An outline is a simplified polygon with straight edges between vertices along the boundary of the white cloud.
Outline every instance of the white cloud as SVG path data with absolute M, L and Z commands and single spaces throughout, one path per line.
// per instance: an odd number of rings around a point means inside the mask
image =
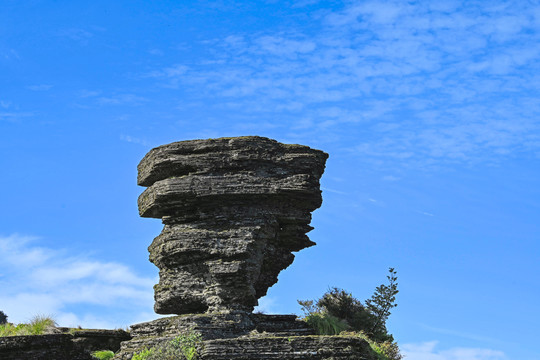
M 149 51 L 149 52 L 151 55 L 162 56 L 164 55 L 164 52 L 162 50 L 158 49 L 152 49 L 150 50 Z
M 82 98 L 90 98 L 95 97 L 101 94 L 101 91 L 97 91 L 89 90 L 84 89 L 79 92 L 79 96 Z
M 507 358 L 504 353 L 498 350 L 479 348 L 453 348 L 445 350 L 438 350 L 436 349 L 438 342 L 435 341 L 416 344 L 404 344 L 400 346 L 401 351 L 406 359 L 419 360 L 502 360 Z
M 269 54 L 277 56 L 296 57 L 297 54 L 302 53 L 309 53 L 316 49 L 316 45 L 313 41 L 307 40 L 293 40 L 276 36 L 263 36 L 256 39 L 255 44 L 260 48 L 257 50 L 264 54 Z
M 16 122 L 23 118 L 30 117 L 34 116 L 34 114 L 30 112 L 0 112 L 0 121 L 12 122 Z
M 58 32 L 57 33 L 58 36 L 69 38 L 69 39 L 85 43 L 88 39 L 92 38 L 94 35 L 93 33 L 87 30 L 79 28 L 70 28 L 68 29 L 64 29 Z
M 540 128 L 538 99 L 540 23 L 533 14 L 540 14 L 539 8 L 529 3 L 510 4 L 500 1 L 483 3 L 431 2 L 374 1 L 370 2 L 351 1 L 340 11 L 330 11 L 322 15 L 320 10 L 313 14 L 311 30 L 291 27 L 289 31 L 248 34 L 228 34 L 222 39 L 210 41 L 211 55 L 187 66 L 179 64 L 167 67 L 149 74 L 170 87 L 181 89 L 194 88 L 210 93 L 215 101 L 207 105 L 237 110 L 237 116 L 255 117 L 290 116 L 291 122 L 283 121 L 281 126 L 295 130 L 309 119 L 310 126 L 302 131 L 310 139 L 316 136 L 339 140 L 346 132 L 357 139 L 356 151 L 368 161 L 404 166 L 426 166 L 443 162 L 492 162 L 516 152 L 538 153 L 538 135 Z
M 12 59 L 16 60 L 20 59 L 20 57 L 18 53 L 15 49 L 10 49 L 2 51 L 2 57 L 6 60 L 12 60 Z
M 98 97 L 97 100 L 98 103 L 104 105 L 138 105 L 142 103 L 147 101 L 147 99 L 143 97 L 133 94 L 114 94 L 116 95 Z
M 258 300 L 258 306 L 255 307 L 254 312 L 261 312 L 267 314 L 276 314 L 280 312 L 276 310 L 278 309 L 276 307 L 277 302 L 274 298 L 267 296 L 265 296 Z
M 321 190 L 323 190 L 323 192 L 329 192 L 338 194 L 343 195 L 348 195 L 348 193 L 346 192 L 325 187 L 321 187 Z
M 120 134 L 120 140 L 127 142 L 133 143 L 145 146 L 149 146 L 149 144 L 146 140 L 131 136 L 122 134 L 121 136 Z
M 106 262 L 85 257 L 68 257 L 65 251 L 39 246 L 39 239 L 35 237 L 13 235 L 0 238 L 0 289 L 0 308 L 9 316 L 9 320 L 14 323 L 23 322 L 37 314 L 53 315 L 62 326 L 111 327 L 128 325 L 143 314 L 148 314 L 152 308 L 153 298 L 152 287 L 157 280 L 137 275 L 125 265 L 114 262 Z M 84 306 L 99 306 L 104 319 L 98 319 L 93 315 L 84 311 Z M 116 313 L 127 313 L 121 316 Z M 148 315 L 142 318 L 149 319 Z
M 54 86 L 45 84 L 41 84 L 39 85 L 33 85 L 26 87 L 30 90 L 35 91 L 45 91 L 49 90 Z

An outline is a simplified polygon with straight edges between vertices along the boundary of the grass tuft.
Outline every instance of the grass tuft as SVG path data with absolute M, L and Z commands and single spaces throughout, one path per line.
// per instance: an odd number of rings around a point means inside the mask
M 94 358 L 101 360 L 109 360 L 113 358 L 115 353 L 109 350 L 99 350 L 101 351 L 96 351 L 91 354 Z
M 378 342 L 370 338 L 365 332 L 361 331 L 357 332 L 353 331 L 342 332 L 341 335 L 348 336 L 357 336 L 367 341 L 373 351 L 376 355 L 378 360 L 402 360 L 404 355 L 401 355 L 398 345 L 394 341 L 390 341 Z
M 337 335 L 344 331 L 348 329 L 349 327 L 344 321 L 338 318 L 327 313 L 315 312 L 317 313 L 312 313 L 306 316 L 304 320 L 306 321 L 308 325 L 314 329 L 318 335 Z
M 57 326 L 56 321 L 51 317 L 46 316 L 42 315 L 35 315 L 30 321 L 28 325 L 29 329 L 31 335 L 40 335 L 44 333 L 47 329 L 52 328 Z
M 57 326 L 55 320 L 51 317 L 40 315 L 36 315 L 38 316 L 33 317 L 28 324 L 23 323 L 16 325 L 9 323 L 4 324 L 0 326 L 0 337 L 12 336 L 33 335 L 40 335 L 44 334 L 47 329 L 52 328 Z

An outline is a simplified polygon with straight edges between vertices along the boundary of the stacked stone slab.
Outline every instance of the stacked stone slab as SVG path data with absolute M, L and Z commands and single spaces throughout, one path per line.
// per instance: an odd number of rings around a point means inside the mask
M 120 350 L 120 343 L 132 338 L 128 333 L 122 330 L 87 329 L 55 328 L 58 332 L 44 335 L 6 336 L 0 338 L 0 359 L 5 360 L 93 360 L 96 358 L 91 355 L 93 352 L 106 349 L 116 351 Z
M 131 333 L 133 340 L 122 343 L 122 350 L 115 355 L 115 360 L 130 360 L 133 355 L 143 349 L 162 344 L 187 331 L 201 334 L 204 341 L 197 348 L 198 360 L 341 360 L 378 360 L 377 356 L 366 341 L 357 336 L 316 336 L 304 321 L 297 320 L 295 315 L 274 315 L 254 314 L 240 311 L 218 313 L 190 314 L 169 317 L 131 326 Z
M 258 299 L 266 294 L 268 288 L 277 282 L 278 273 L 293 262 L 295 252 L 315 244 L 305 235 L 310 230 L 311 212 L 320 206 L 322 201 L 319 180 L 324 170 L 327 153 L 299 145 L 286 145 L 270 139 L 255 136 L 177 142 L 152 149 L 139 164 L 138 184 L 148 187 L 139 198 L 139 210 L 142 217 L 162 218 L 164 229 L 149 247 L 150 259 L 160 270 L 160 281 L 155 287 L 155 311 L 160 314 L 178 314 L 228 310 L 252 311 Z
M 305 235 L 310 230 L 311 212 L 320 206 L 322 201 L 319 183 L 328 154 L 305 146 L 281 144 L 274 140 L 260 137 L 242 137 L 178 142 L 152 149 L 139 164 L 138 184 L 148 187 L 139 198 L 140 216 L 161 218 L 165 228 L 149 247 L 150 259 L 160 270 L 160 281 L 155 287 L 155 309 L 157 313 L 178 315 L 131 326 L 132 340 L 124 342 L 115 359 L 128 360 L 143 349 L 161 345 L 182 334 L 193 332 L 200 334 L 203 341 L 197 348 L 199 360 L 377 360 L 367 341 L 357 336 L 316 336 L 312 329 L 294 315 L 268 315 L 251 313 L 259 298 L 265 295 L 269 287 L 276 283 L 278 274 L 292 263 L 295 252 L 315 244 Z

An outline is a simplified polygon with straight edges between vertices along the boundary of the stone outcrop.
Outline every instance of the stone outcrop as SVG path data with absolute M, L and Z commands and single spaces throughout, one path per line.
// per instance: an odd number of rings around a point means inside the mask
M 101 330 L 97 329 L 89 330 L 84 330 L 63 328 L 59 328 L 61 333 L 54 334 L 0 337 L 0 359 L 7 360 L 96 360 L 91 355 L 92 352 L 100 350 L 110 350 L 114 352 L 119 351 L 121 342 L 129 340 L 131 337 L 128 333 L 122 330 Z
M 295 252 L 315 244 L 305 235 L 310 230 L 311 212 L 320 206 L 322 201 L 319 183 L 328 155 L 321 151 L 298 145 L 286 145 L 263 137 L 242 137 L 178 142 L 152 149 L 139 164 L 138 184 L 148 188 L 139 197 L 140 216 L 161 218 L 165 228 L 149 247 L 151 261 L 159 268 L 160 279 L 155 288 L 155 309 L 157 313 L 178 315 L 131 326 L 130 334 L 123 331 L 58 329 L 59 333 L 47 335 L 0 338 L 0 360 L 91 360 L 91 351 L 107 349 L 117 351 L 114 360 L 129 360 L 145 349 L 167 345 L 174 339 L 178 345 L 186 334 L 199 334 L 201 341 L 196 344 L 197 360 L 378 360 L 367 341 L 353 334 L 344 336 L 316 336 L 306 322 L 298 320 L 295 315 L 268 315 L 251 313 L 257 302 L 277 280 L 278 274 L 292 263 Z
M 161 218 L 165 228 L 149 247 L 150 259 L 159 269 L 160 281 L 155 287 L 155 312 L 162 314 L 179 314 L 226 310 L 252 311 L 258 299 L 266 294 L 268 288 L 277 282 L 278 273 L 293 262 L 295 252 L 315 244 L 305 235 L 310 230 L 311 212 L 320 206 L 322 201 L 319 180 L 324 170 L 327 153 L 299 145 L 286 145 L 270 139 L 252 136 L 248 137 L 185 141 L 164 145 L 151 150 L 139 164 L 138 184 L 147 187 L 138 200 L 140 216 Z
M 150 322 L 133 325 L 131 332 L 133 340 L 122 343 L 122 349 L 114 358 L 118 360 L 130 360 L 133 353 L 170 341 L 180 334 L 187 332 L 201 333 L 203 341 L 197 350 L 198 355 L 197 359 L 204 360 L 266 360 L 270 359 L 295 360 L 376 360 L 377 358 L 366 341 L 356 336 L 316 336 L 304 321 L 296 320 L 296 315 L 275 315 L 253 314 L 239 311 L 221 313 L 190 314 L 159 319 Z
M 122 343 L 121 351 L 114 356 L 118 360 L 128 360 L 141 350 L 165 345 L 175 338 L 195 333 L 201 336 L 202 342 L 197 345 L 198 360 L 377 360 L 367 341 L 357 336 L 316 336 L 304 321 L 297 320 L 295 315 L 268 315 L 251 313 L 259 298 L 265 295 L 269 287 L 276 283 L 279 272 L 291 264 L 294 258 L 292 253 L 315 244 L 305 235 L 310 230 L 311 212 L 320 206 L 322 201 L 319 180 L 324 170 L 327 153 L 304 146 L 282 144 L 270 139 L 258 137 L 243 137 L 178 142 L 152 149 L 139 164 L 138 184 L 148 187 L 139 198 L 140 216 L 161 218 L 165 228 L 149 247 L 150 259 L 160 270 L 160 281 L 155 287 L 155 311 L 162 314 L 182 314 L 131 326 L 132 340 Z

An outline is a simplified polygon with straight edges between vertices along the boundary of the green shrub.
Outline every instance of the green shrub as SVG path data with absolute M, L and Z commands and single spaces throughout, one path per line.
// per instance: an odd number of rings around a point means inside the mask
M 315 312 L 306 316 L 304 320 L 315 330 L 318 335 L 338 335 L 343 331 L 348 329 L 349 327 L 344 321 L 338 318 L 327 313 L 319 313 Z
M 319 299 L 315 303 L 311 300 L 303 301 L 298 301 L 304 312 L 306 320 L 312 314 L 327 314 L 336 317 L 348 325 L 351 330 L 365 332 L 372 339 L 380 342 L 389 341 L 393 341 L 393 336 L 387 332 L 386 321 L 390 313 L 390 309 L 396 306 L 395 301 L 395 296 L 398 292 L 397 287 L 397 277 L 394 268 L 389 268 L 390 275 L 387 277 L 389 281 L 389 285 L 381 285 L 377 287 L 372 297 L 365 301 L 365 306 L 351 294 L 341 289 L 335 287 L 330 289 Z
M 151 355 L 153 355 L 154 351 L 154 348 L 149 348 L 151 349 L 145 349 L 138 353 L 134 354 L 134 355 L 131 360 L 148 360 Z
M 367 341 L 373 351 L 376 355 L 378 360 L 402 360 L 404 356 L 400 354 L 398 345 L 393 341 L 389 341 L 379 342 L 372 340 L 365 332 L 362 331 L 358 332 L 342 332 L 341 335 L 350 336 L 357 336 Z
M 203 342 L 200 334 L 191 331 L 189 332 L 185 332 L 164 344 L 153 347 L 149 349 L 145 349 L 138 353 L 134 354 L 132 360 L 160 360 L 179 359 L 196 360 L 198 355 L 197 352 L 197 346 Z
M 397 277 L 394 269 L 390 268 L 388 278 L 390 284 L 377 287 L 372 297 L 365 301 L 366 305 L 355 298 L 350 293 L 338 288 L 331 288 L 319 299 L 315 302 L 311 300 L 298 301 L 304 313 L 303 319 L 320 335 L 331 335 L 344 334 L 345 330 L 350 330 L 349 334 L 353 334 L 361 337 L 368 341 L 375 354 L 377 354 L 378 360 L 399 360 L 403 358 L 399 351 L 399 347 L 394 341 L 393 336 L 387 332 L 386 323 L 391 309 L 396 306 L 395 302 L 397 291 Z
M 102 350 L 100 351 L 96 351 L 91 354 L 94 358 L 101 360 L 109 360 L 113 358 L 115 353 L 109 350 Z
M 403 355 L 401 355 L 399 348 L 396 342 L 392 341 L 384 341 L 386 342 L 378 343 L 377 345 L 383 354 L 390 360 L 399 360 L 403 359 Z
M 356 331 L 363 331 L 368 333 L 375 323 L 377 318 L 365 308 L 360 301 L 353 297 L 350 293 L 338 288 L 332 288 L 323 295 L 317 302 L 316 306 L 323 311 L 332 315 L 344 321 L 349 324 L 350 328 Z
M 192 360 L 196 359 L 197 355 L 197 345 L 202 343 L 201 334 L 190 331 L 192 332 L 187 332 L 177 337 L 170 342 L 169 346 L 175 349 L 179 349 L 183 356 L 188 360 Z

